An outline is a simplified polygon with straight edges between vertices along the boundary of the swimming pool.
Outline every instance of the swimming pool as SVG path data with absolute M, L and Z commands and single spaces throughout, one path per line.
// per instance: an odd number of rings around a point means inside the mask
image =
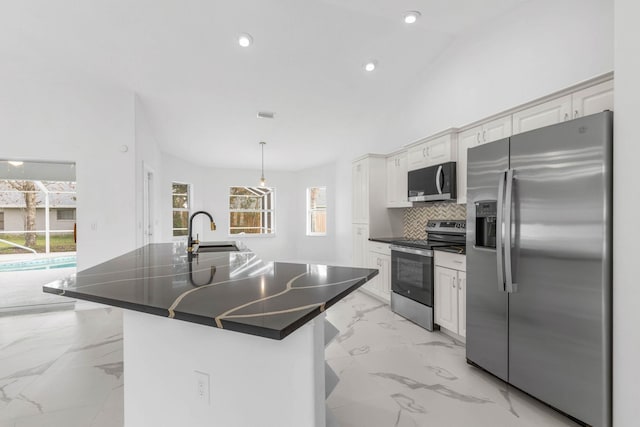
M 20 261 L 0 262 L 0 272 L 25 271 L 35 270 L 54 269 L 76 267 L 76 255 L 71 256 L 63 256 L 46 258 L 42 258 Z

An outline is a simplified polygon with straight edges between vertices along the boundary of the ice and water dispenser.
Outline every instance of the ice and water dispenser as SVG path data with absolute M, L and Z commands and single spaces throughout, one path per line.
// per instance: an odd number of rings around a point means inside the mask
M 476 239 L 475 246 L 478 247 L 491 248 L 496 249 L 496 223 L 497 201 L 481 201 L 475 203 L 476 215 Z

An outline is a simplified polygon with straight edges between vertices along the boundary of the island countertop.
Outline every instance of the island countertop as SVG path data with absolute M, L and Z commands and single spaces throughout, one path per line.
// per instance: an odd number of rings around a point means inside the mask
M 44 292 L 81 299 L 171 318 L 274 339 L 282 339 L 364 284 L 379 272 L 374 269 L 262 261 L 252 251 L 202 253 L 190 260 L 183 243 L 150 244 L 65 278 L 43 286 Z

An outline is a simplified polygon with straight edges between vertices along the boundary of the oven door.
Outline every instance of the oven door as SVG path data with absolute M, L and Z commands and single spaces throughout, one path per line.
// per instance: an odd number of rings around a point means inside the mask
M 429 250 L 416 249 L 412 248 L 396 246 L 391 246 L 391 283 L 392 291 L 398 294 L 425 305 L 433 307 L 434 290 L 433 283 L 433 252 Z

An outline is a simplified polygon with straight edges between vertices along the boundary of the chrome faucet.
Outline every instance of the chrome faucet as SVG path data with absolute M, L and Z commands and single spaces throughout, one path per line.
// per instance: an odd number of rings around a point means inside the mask
M 197 238 L 194 240 L 192 235 L 193 227 L 192 225 L 194 217 L 200 214 L 203 214 L 209 217 L 211 226 L 211 230 L 216 231 L 216 225 L 212 217 L 208 212 L 204 211 L 197 211 L 190 216 L 188 230 L 188 246 L 187 250 L 189 253 L 193 252 L 193 246 L 200 243 Z

